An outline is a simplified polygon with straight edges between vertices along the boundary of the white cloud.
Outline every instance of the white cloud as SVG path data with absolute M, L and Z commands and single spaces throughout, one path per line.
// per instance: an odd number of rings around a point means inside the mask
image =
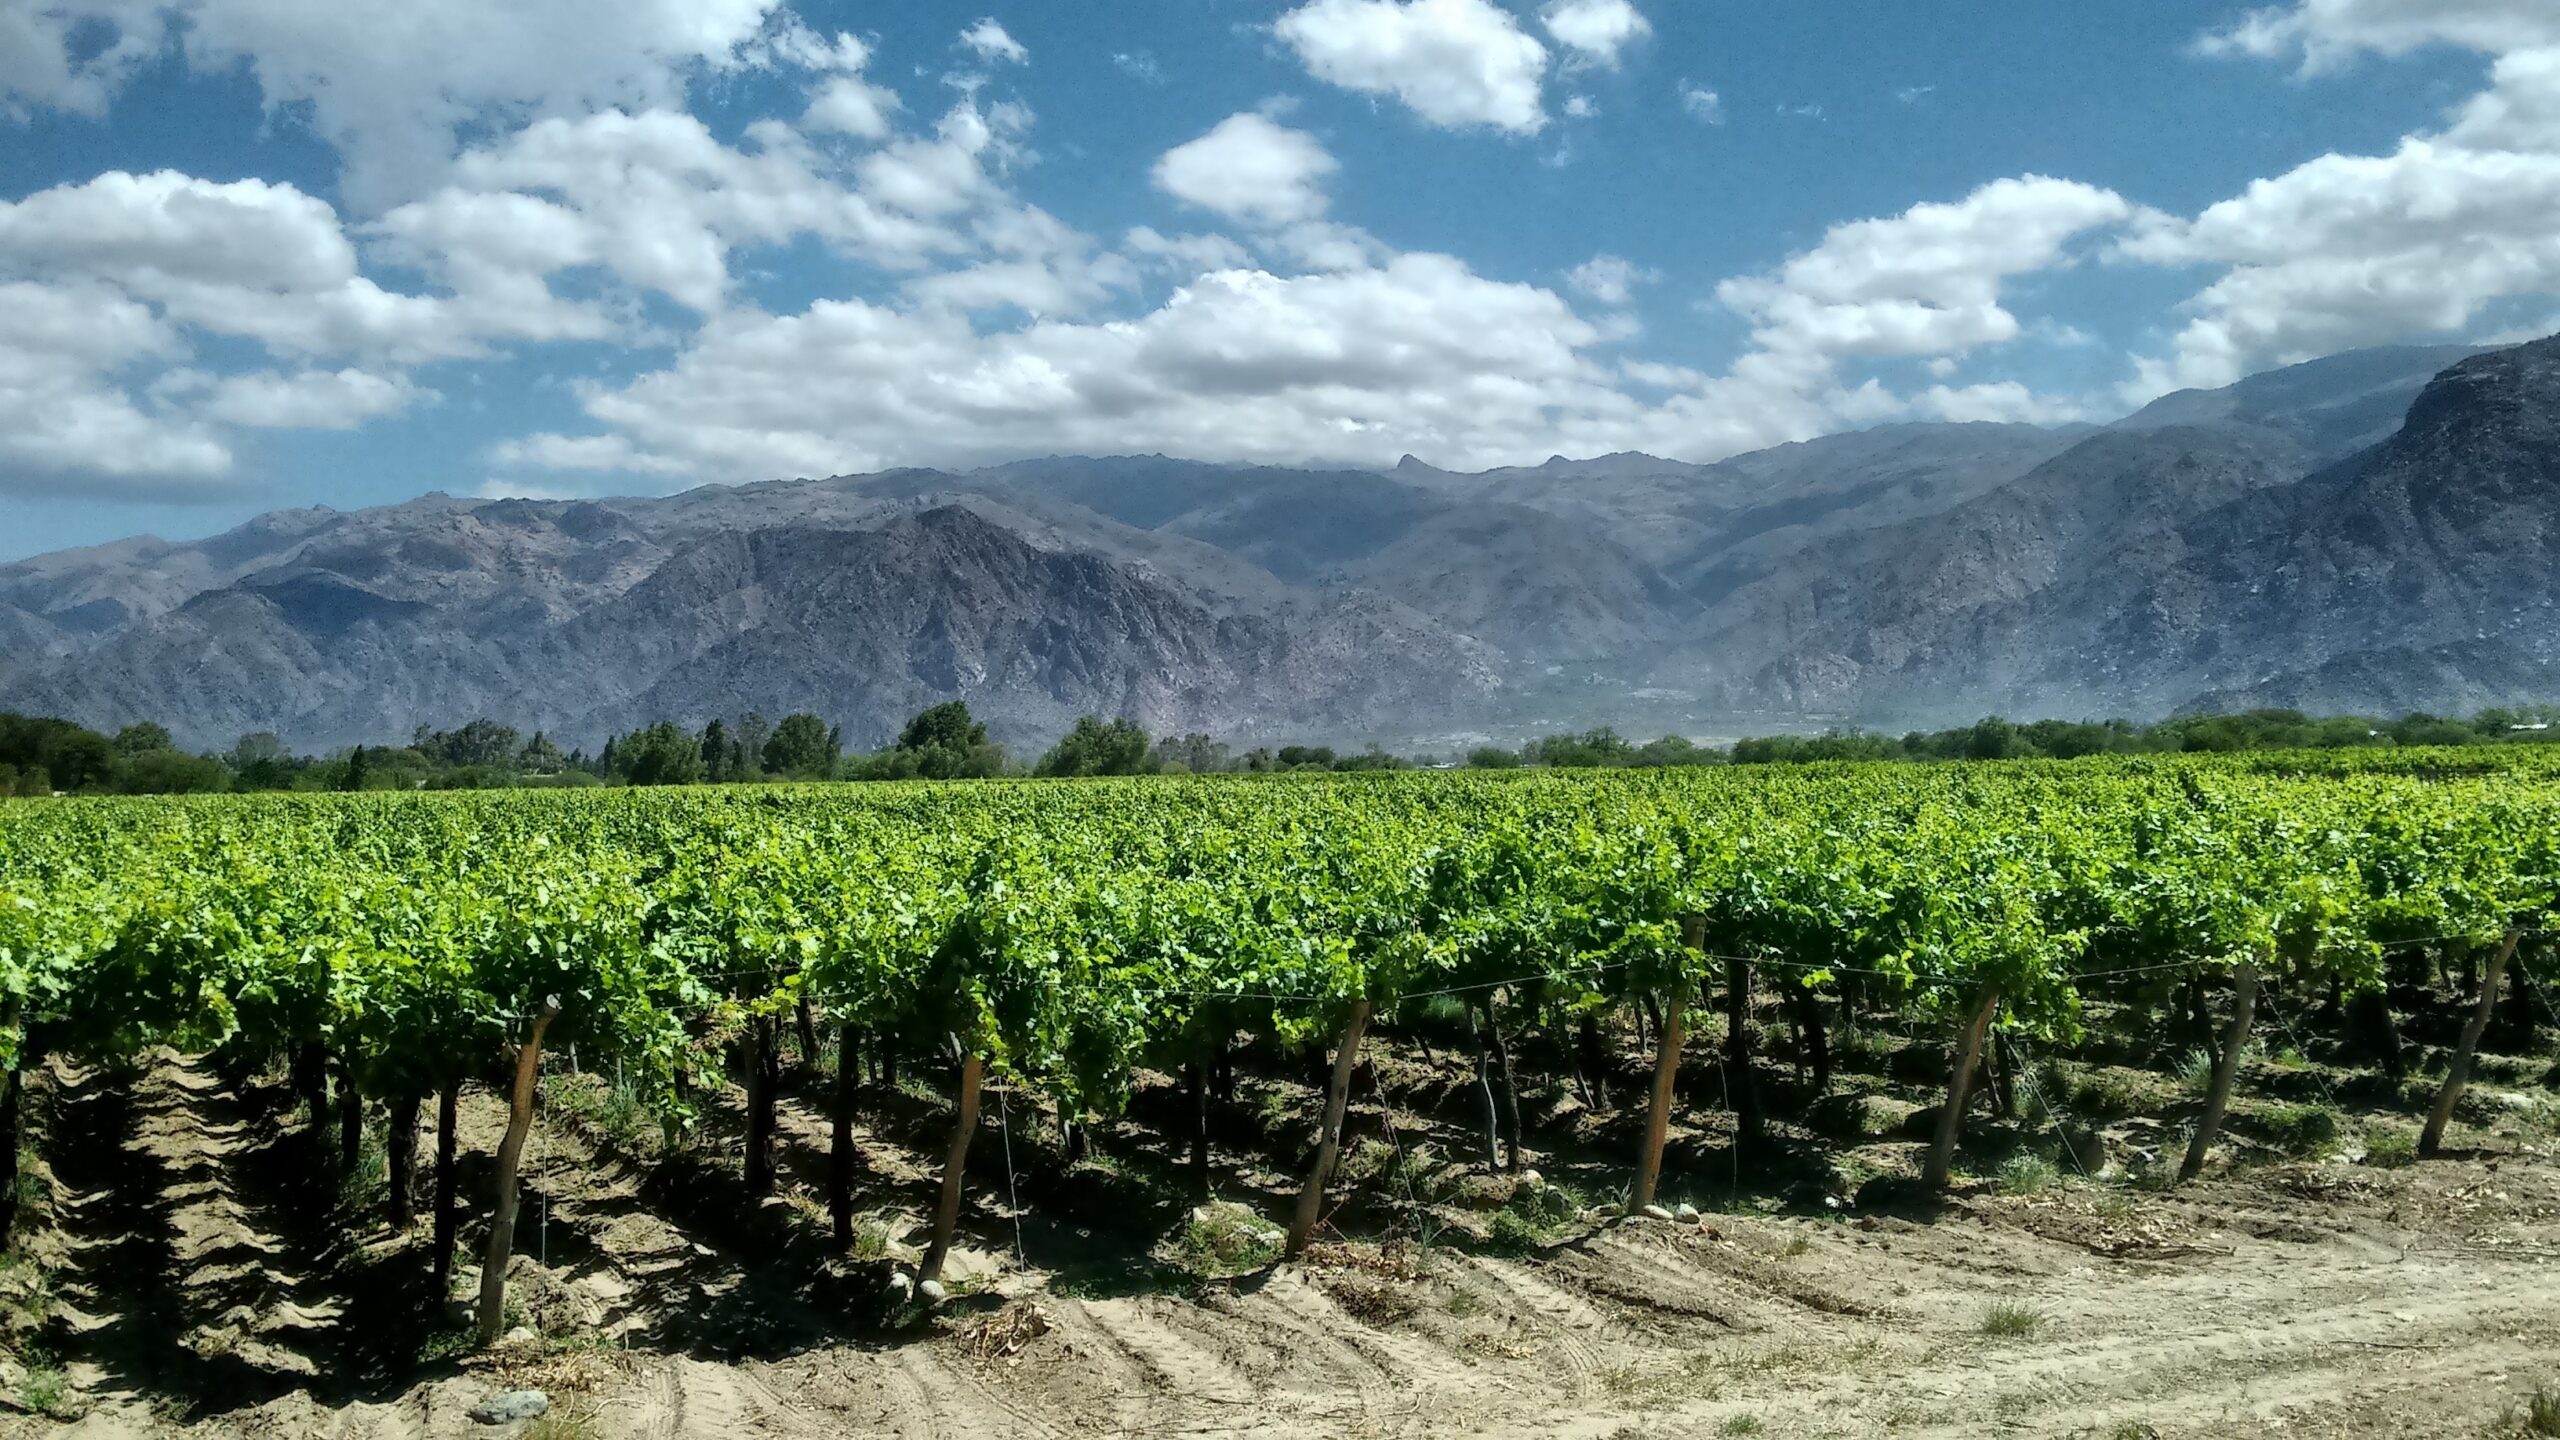
M 899 108 L 899 99 L 891 92 L 852 76 L 841 75 L 828 78 L 817 90 L 803 114 L 802 124 L 805 129 L 834 132 L 865 140 L 884 139 L 891 131 L 890 114 Z
M 1587 62 L 1615 69 L 1624 47 L 1650 33 L 1650 24 L 1629 0 L 1553 0 L 1539 14 L 1548 33 Z
M 2331 70 L 2366 52 L 2393 57 L 2430 46 L 2445 45 L 2495 54 L 2560 45 L 2560 9 L 2544 0 L 2303 0 L 2297 5 L 2254 10 L 2235 26 L 2207 34 L 2199 44 L 2206 53 L 2277 59 L 2299 56 L 2307 71 Z
M 2039 395 L 2020 382 L 2012 380 L 1958 387 L 1934 386 L 1912 398 L 1912 410 L 1928 418 L 1953 422 L 1988 422 L 2054 425 L 2094 419 L 2092 405 L 2078 398 Z
M 2312 0 L 2293 9 L 2263 12 L 2207 43 L 2221 51 L 2284 58 L 2298 52 L 2309 69 L 2331 68 L 2364 51 L 2390 56 L 2433 43 L 2498 51 L 2487 88 L 2460 107 L 2443 128 L 2411 134 L 2385 155 L 2322 155 L 2187 218 L 2151 216 L 2118 247 L 2121 258 L 2138 263 L 2216 267 L 2221 272 L 2182 307 L 2188 318 L 2163 354 L 2141 357 L 2121 397 L 2136 403 L 2171 389 L 2228 384 L 2253 370 L 2363 345 L 2429 337 L 2462 338 L 2505 301 L 2560 295 L 2560 11 L 2548 5 L 2480 0 Z
M 1921 356 L 1954 353 L 2015 339 L 2023 327 L 1999 302 L 2004 279 L 2066 264 L 2070 243 L 2087 232 L 2124 223 L 2135 215 L 2132 205 L 2112 192 L 2072 181 L 2030 176 L 1992 182 L 1959 202 L 1918 204 L 1899 216 L 1836 225 L 1817 248 L 1793 258 L 1772 275 L 1727 280 L 1717 298 L 1752 321 L 1755 347 L 1774 356 L 1815 358 L 1826 365 L 1842 357 Z
M 1563 107 L 1565 115 L 1572 118 L 1592 118 L 1600 113 L 1599 106 L 1594 98 L 1586 94 L 1575 94 L 1568 98 Z
M 1682 108 L 1692 118 L 1704 124 L 1721 125 L 1724 119 L 1721 97 L 1717 92 L 1684 79 L 1679 83 L 1677 93 Z
M 1552 292 L 1484 279 L 1446 255 L 1398 255 L 1379 268 L 1290 278 L 1239 269 L 1206 274 L 1139 319 L 1105 324 L 1041 324 L 985 336 L 956 321 L 847 301 L 821 301 L 796 316 L 733 315 L 714 320 L 672 368 L 587 400 L 589 414 L 632 449 L 536 437 L 501 457 L 513 463 L 626 454 L 641 463 L 614 467 L 700 479 L 835 473 L 897 463 L 967 464 L 1030 453 L 1144 449 L 1215 458 L 1381 464 L 1409 451 L 1486 464 L 1544 458 L 1561 430 L 1599 433 L 1633 408 L 1579 352 L 1599 335 Z
M 74 107 L 92 109 L 135 62 L 174 38 L 201 73 L 243 66 L 256 79 L 271 110 L 295 109 L 345 158 L 344 190 L 359 213 L 372 213 L 435 185 L 466 126 L 619 107 L 644 108 L 678 101 L 691 74 L 756 62 L 783 63 L 810 52 L 797 22 L 772 23 L 776 0 L 450 0 L 421 5 L 407 0 L 180 0 L 154 7 L 127 0 L 55 0 L 30 43 L 56 42 L 4 70 L 15 102 L 55 103 L 67 90 Z M 62 45 L 79 23 L 103 17 L 123 27 L 113 62 L 72 68 Z M 20 70 L 44 70 L 22 87 Z
M 84 495 L 182 497 L 230 474 L 234 458 L 221 440 L 194 419 L 146 413 L 121 384 L 121 371 L 182 356 L 184 346 L 171 327 L 144 306 L 97 282 L 0 281 L 0 493 L 57 493 L 73 485 Z
M 1339 166 L 1314 136 L 1278 124 L 1254 112 L 1232 115 L 1207 133 L 1164 154 L 1153 170 L 1156 187 L 1185 201 L 1233 219 L 1259 224 L 1286 224 L 1319 218 L 1328 206 L 1324 184 Z
M 0 6 L 0 118 L 21 119 L 36 108 L 56 109 L 89 116 L 101 115 L 135 69 L 160 50 L 166 31 L 159 0 L 81 0 L 77 3 L 23 3 Z M 75 34 L 95 48 L 95 53 L 74 58 Z
M 1244 268 L 1252 263 L 1250 255 L 1241 245 L 1225 236 L 1209 234 L 1187 234 L 1167 236 L 1146 225 L 1131 228 L 1123 238 L 1122 250 L 1159 268 L 1188 277 L 1212 270 Z
M 994 17 L 985 17 L 962 32 L 960 42 L 984 60 L 1026 64 L 1030 54 Z
M 1546 123 L 1541 94 L 1548 53 L 1537 40 L 1523 32 L 1510 13 L 1487 0 L 1312 0 L 1280 17 L 1273 29 L 1317 79 L 1364 93 L 1392 95 L 1432 124 L 1453 128 L 1481 125 L 1520 134 L 1537 133 Z
M 199 413 L 224 422 L 247 427 L 352 430 L 373 419 L 400 413 L 418 400 L 422 393 L 404 377 L 379 375 L 348 367 L 337 371 L 263 372 L 235 375 L 211 381 L 195 406 Z
M 1633 304 L 1635 286 L 1659 280 L 1659 272 L 1633 263 L 1616 255 L 1600 254 L 1577 266 L 1567 274 L 1567 283 L 1574 290 L 1605 306 L 1622 308 Z

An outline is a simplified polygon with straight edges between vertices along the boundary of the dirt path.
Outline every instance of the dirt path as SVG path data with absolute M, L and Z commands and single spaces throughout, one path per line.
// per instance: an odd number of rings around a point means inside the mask
M 804 1103 L 783 1106 L 785 1195 L 743 1207 L 712 1155 L 697 1180 L 635 1166 L 571 1124 L 546 1123 L 530 1152 L 517 1293 L 529 1323 L 557 1336 L 369 1390 L 350 1334 L 375 1279 L 420 1257 L 383 1236 L 322 1249 L 290 1184 L 292 1120 L 248 1105 L 203 1065 L 168 1056 L 134 1077 L 58 1071 L 54 1129 L 61 1351 L 89 1409 L 76 1424 L 0 1420 L 0 1434 L 435 1440 L 492 1433 L 465 1413 L 493 1388 L 529 1383 L 552 1393 L 572 1435 L 678 1437 L 883 1435 L 1559 1436 L 1622 1440 L 1724 1433 L 1778 1436 L 2380 1436 L 2477 1434 L 2505 1404 L 2560 1372 L 2560 1165 L 2536 1151 L 2387 1171 L 2339 1163 L 2271 1165 L 2164 1196 L 2067 1181 L 2026 1196 L 1975 1192 L 1928 1218 L 1710 1214 L 1693 1224 L 1638 1221 L 1525 1255 L 1322 1246 L 1317 1261 L 1197 1288 L 1075 1293 L 1013 1263 L 997 1209 L 967 1257 L 977 1288 L 921 1328 L 875 1335 L 850 1318 L 872 1268 L 826 1255 L 808 1189 L 826 1126 Z M 856 1135 L 884 1206 L 905 1205 L 930 1173 L 925 1155 L 869 1122 Z M 484 1152 L 502 1119 L 496 1099 L 473 1095 L 463 1109 L 462 1142 Z M 2008 1334 L 1987 1333 L 1994 1307 L 2012 1308 Z

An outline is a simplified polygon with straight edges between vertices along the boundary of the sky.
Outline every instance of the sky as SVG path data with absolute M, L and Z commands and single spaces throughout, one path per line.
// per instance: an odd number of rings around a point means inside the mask
M 2164 393 L 2368 344 L 2519 339 L 2560 329 L 2560 5 L 2550 0 L 2298 0 L 2286 5 L 2028 0 L 967 0 L 438 0 L 0 0 L 0 560 L 136 534 L 200 537 L 272 508 L 387 504 L 427 493 L 569 496 L 1083 453 L 1382 468 L 1407 454 L 1459 470 L 1634 450 L 1694 461 L 1896 420 L 2105 421 Z

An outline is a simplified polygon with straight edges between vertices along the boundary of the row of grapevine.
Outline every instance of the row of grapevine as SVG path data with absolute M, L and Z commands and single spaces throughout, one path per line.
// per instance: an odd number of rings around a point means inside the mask
M 1300 1249 L 1315 1228 L 1363 1032 L 1421 997 L 1457 996 L 1496 1045 L 1526 1017 L 1565 1032 L 1621 1005 L 1658 1015 L 1652 1112 L 1629 1203 L 1651 1201 L 1691 1012 L 1721 1009 L 1739 1134 L 1757 1133 L 1747 1015 L 1757 986 L 1782 997 L 1820 1044 L 1824 998 L 1845 990 L 1948 1032 L 1955 1055 L 1927 1176 L 1946 1180 L 1987 1036 L 2071 1040 L 2085 998 L 2180 981 L 2232 983 L 2232 1022 L 2184 1170 L 2191 1176 L 2214 1141 L 2261 980 L 2371 992 L 2388 946 L 2476 946 L 2491 957 L 2486 997 L 2523 936 L 2560 920 L 2560 773 L 2527 753 L 2503 770 L 2400 754 L 2375 763 L 2163 760 L 1987 766 L 1183 780 L 499 795 L 32 802 L 0 807 L 0 1163 L 14 1163 L 18 1078 L 39 1053 L 112 1063 L 161 1044 L 289 1059 L 322 1127 L 360 1122 L 359 1108 L 321 1114 L 322 1076 L 383 1105 L 392 1126 L 393 1221 L 404 1226 L 419 1111 L 435 1101 L 438 1282 L 451 1273 L 452 1106 L 464 1081 L 501 1069 L 512 1085 L 481 1316 L 497 1327 L 519 1156 L 545 1048 L 573 1047 L 676 1115 L 733 1054 L 748 1085 L 747 1187 L 771 1185 L 774 1099 L 785 1027 L 834 1029 L 847 1059 L 877 1045 L 955 1066 L 959 1101 L 924 1280 L 934 1280 L 952 1237 L 978 1094 L 992 1080 L 1054 1096 L 1062 1116 L 1117 1111 L 1142 1065 L 1180 1072 L 1196 1100 L 1240 1033 L 1333 1049 L 1319 1141 L 1288 1243 Z M 850 1231 L 849 1082 L 837 1102 L 834 1221 Z M 2438 1145 L 2487 1010 L 2483 999 L 2425 1137 Z

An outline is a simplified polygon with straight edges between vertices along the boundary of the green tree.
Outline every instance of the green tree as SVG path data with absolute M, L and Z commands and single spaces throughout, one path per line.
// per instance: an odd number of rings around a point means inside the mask
M 1004 774 L 1009 762 L 1002 748 L 989 740 L 985 726 L 973 718 L 965 702 L 954 700 L 928 708 L 909 721 L 890 750 L 862 766 L 864 777 L 887 779 L 920 778 L 933 779 L 984 778 Z
M 767 773 L 805 776 L 823 774 L 832 767 L 838 756 L 828 726 L 817 716 L 803 712 L 786 716 L 763 747 L 762 758 Z
M 1045 776 L 1083 776 L 1142 774 L 1151 742 L 1145 730 L 1126 717 L 1107 722 L 1089 714 L 1079 719 L 1074 727 L 1040 760 L 1036 773 Z
M 173 736 L 165 727 L 153 722 L 142 722 L 125 727 L 116 734 L 112 743 L 116 753 L 128 757 L 158 751 L 175 750 Z
M 700 746 L 697 738 L 670 722 L 662 722 L 623 738 L 614 757 L 626 782 L 636 786 L 696 784 L 701 779 L 703 770 Z

